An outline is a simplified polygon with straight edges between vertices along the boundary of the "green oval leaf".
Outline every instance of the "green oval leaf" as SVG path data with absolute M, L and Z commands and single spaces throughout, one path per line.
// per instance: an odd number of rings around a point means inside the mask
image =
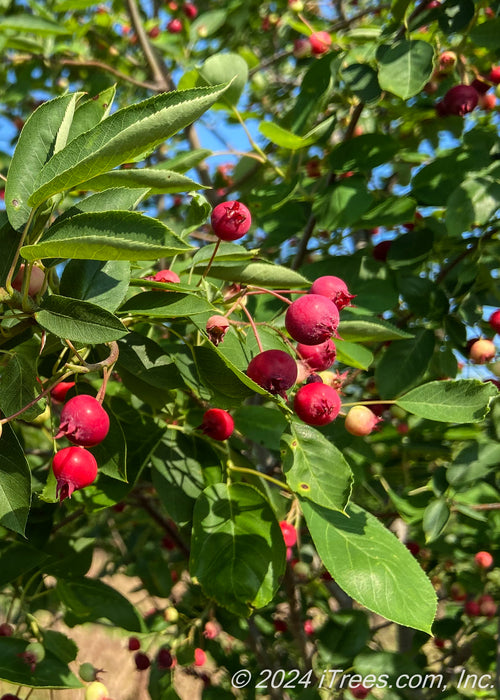
M 338 332 L 342 339 L 354 342 L 380 342 L 414 337 L 412 335 L 395 327 L 382 319 L 376 319 L 366 316 L 358 316 L 354 318 L 345 319 L 340 322 Z
M 29 261 L 46 258 L 66 258 L 96 260 L 155 260 L 159 257 L 166 257 L 190 250 L 190 246 L 183 242 L 177 235 L 161 222 L 138 212 L 109 211 L 84 213 L 66 218 L 50 227 L 38 244 L 25 246 L 21 250 L 21 255 Z
M 271 601 L 278 588 L 280 577 L 284 573 L 285 559 L 285 546 L 280 527 L 268 502 L 255 488 L 242 483 L 212 485 L 204 490 L 197 500 L 194 511 L 190 561 L 190 574 L 198 580 L 207 596 L 237 615 L 249 616 L 254 609 L 262 607 Z
M 404 40 L 391 44 L 381 45 L 377 51 L 377 58 L 379 63 L 378 78 L 381 88 L 398 96 L 405 100 L 419 93 L 430 79 L 433 69 L 434 47 L 430 44 L 421 40 Z
M 225 265 L 214 263 L 210 269 L 209 276 L 218 279 L 229 281 L 237 281 L 244 284 L 252 284 L 265 286 L 269 288 L 278 287 L 290 288 L 310 286 L 311 282 L 299 273 L 286 267 L 265 262 L 251 262 L 243 265 L 237 265 L 231 264 Z
M 88 260 L 70 260 L 66 265 L 61 277 L 59 290 L 61 295 L 83 300 L 97 305 L 111 312 L 115 311 L 123 301 L 128 290 L 130 278 L 130 265 L 128 261 L 111 261 L 107 262 Z
M 0 444 L 0 458 L 1 462 L 0 481 L 0 525 L 24 536 L 31 500 L 31 473 L 22 448 L 10 424 L 4 424 Z M 5 660 L 0 651 L 0 660 Z
M 68 339 L 74 342 L 86 344 L 96 344 L 109 342 L 119 339 L 128 333 L 127 329 L 118 318 L 108 311 L 94 304 L 87 302 L 57 295 L 51 295 L 43 301 L 41 308 L 34 316 L 41 327 L 59 337 Z
M 100 191 L 115 187 L 138 188 L 148 188 L 152 190 L 149 194 L 163 193 L 164 194 L 193 191 L 202 189 L 206 189 L 206 187 L 177 172 L 164 169 L 142 168 L 133 169 L 113 170 L 81 183 L 78 188 L 86 190 Z
M 451 515 L 449 507 L 445 500 L 437 499 L 429 504 L 424 511 L 422 525 L 425 534 L 426 542 L 430 542 L 436 539 L 443 531 Z
M 392 399 L 418 382 L 428 367 L 434 355 L 435 341 L 434 331 L 421 329 L 413 339 L 392 343 L 385 351 L 375 370 L 375 380 L 382 399 Z
M 76 689 L 84 686 L 69 669 L 68 665 L 55 656 L 51 651 L 47 649 L 45 658 L 37 664 L 35 669 L 32 673 L 30 667 L 20 656 L 26 649 L 29 641 L 14 637 L 0 637 L 0 679 L 9 683 L 33 688 L 62 689 Z
M 340 451 L 317 430 L 310 426 L 293 422 L 282 437 L 282 450 L 283 468 L 288 484 L 293 491 L 304 498 L 330 509 L 344 512 L 350 496 L 353 481 L 353 477 L 350 467 Z
M 403 544 L 371 514 L 353 503 L 348 506 L 346 515 L 301 499 L 302 508 L 309 530 L 323 563 L 341 588 L 360 604 L 380 615 L 399 624 L 421 630 L 430 634 L 437 606 L 436 592 L 419 564 Z
M 230 105 L 236 105 L 242 93 L 248 78 L 248 66 L 246 61 L 238 54 L 229 52 L 230 53 L 220 53 L 211 55 L 198 70 L 202 84 L 215 85 L 232 82 L 224 94 L 221 101 Z
M 367 370 L 373 362 L 374 357 L 372 352 L 361 345 L 343 340 L 339 340 L 335 339 L 336 354 L 336 360 L 351 367 Z

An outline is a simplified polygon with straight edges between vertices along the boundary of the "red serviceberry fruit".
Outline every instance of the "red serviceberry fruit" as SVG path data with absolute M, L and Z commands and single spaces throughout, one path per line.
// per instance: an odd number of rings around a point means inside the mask
M 98 468 L 97 463 L 93 455 L 87 450 L 81 447 L 73 447 L 62 448 L 54 456 L 52 464 L 52 469 L 57 481 L 56 496 L 61 502 L 66 498 L 70 498 L 73 492 L 89 485 L 93 483 L 97 476 Z
M 499 309 L 494 312 L 491 315 L 489 319 L 489 324 L 494 331 L 496 333 L 500 333 L 500 309 Z
M 22 700 L 16 695 L 14 695 L 9 693 L 2 696 L 1 696 L 0 700 Z
M 276 632 L 286 632 L 288 628 L 287 624 L 284 620 L 274 619 L 273 622 L 274 627 Z
M 197 7 L 192 3 L 186 3 L 183 7 L 183 12 L 187 18 L 192 20 L 193 19 L 197 17 L 198 11 Z
M 169 269 L 161 270 L 154 275 L 147 276 L 145 279 L 159 282 L 164 283 L 171 283 L 175 284 L 180 282 L 179 276 L 173 271 Z M 153 291 L 159 291 L 166 292 L 170 290 L 162 288 L 153 288 Z
M 491 340 L 485 339 L 478 339 L 470 346 L 469 356 L 471 360 L 478 364 L 484 364 L 491 361 L 495 357 L 496 351 L 495 345 Z
M 297 540 L 297 533 L 295 527 L 291 524 L 285 521 L 281 521 L 279 523 L 283 536 L 284 542 L 286 547 L 292 547 L 296 544 Z
M 141 645 L 140 640 L 136 637 L 130 637 L 128 640 L 128 649 L 131 651 L 137 651 L 140 649 Z
M 307 378 L 305 383 L 307 384 L 316 383 L 323 383 L 323 379 L 319 374 L 315 373 L 311 373 Z
M 365 436 L 370 434 L 382 419 L 374 414 L 368 407 L 361 405 L 352 407 L 348 412 L 345 421 L 345 429 L 351 434 L 357 436 Z
M 214 234 L 220 239 L 224 241 L 233 241 L 238 239 L 245 235 L 250 228 L 252 220 L 250 212 L 246 206 L 238 201 L 230 201 L 218 204 L 212 211 L 211 219 L 211 223 Z
M 440 71 L 445 72 L 450 72 L 454 67 L 457 61 L 457 55 L 452 51 L 445 51 L 440 54 L 439 59 L 439 67 Z
M 206 324 L 206 330 L 210 341 L 217 345 L 222 341 L 230 325 L 229 320 L 225 316 L 219 315 L 214 315 L 209 318 Z
M 109 430 L 109 416 L 97 399 L 89 395 L 82 394 L 74 397 L 65 404 L 61 413 L 61 418 L 59 432 L 56 436 L 56 440 L 64 435 L 71 442 L 81 446 L 88 447 L 96 445 L 103 441 Z
M 310 43 L 309 39 L 305 38 L 299 38 L 294 41 L 293 49 L 293 53 L 294 57 L 299 59 L 310 55 L 312 51 L 311 43 Z
M 164 647 L 158 651 L 157 660 L 157 664 L 160 670 L 166 670 L 172 668 L 174 661 L 174 659 L 169 649 Z
M 490 88 L 489 84 L 477 78 L 472 81 L 471 86 L 472 87 L 477 91 L 479 95 L 485 94 Z
M 0 624 L 0 637 L 8 637 L 12 636 L 13 632 L 13 628 L 10 624 L 5 622 Z
M 467 592 L 463 585 L 457 582 L 456 582 L 451 585 L 450 590 L 450 595 L 453 601 L 461 601 L 466 600 Z
M 221 441 L 226 440 L 232 433 L 234 429 L 234 421 L 231 415 L 223 409 L 216 408 L 212 408 L 205 411 L 200 428 L 204 434 L 216 440 Z
M 496 106 L 497 100 L 495 94 L 491 93 L 487 93 L 479 96 L 478 104 L 479 108 L 485 111 L 489 111 L 493 110 Z
M 478 105 L 478 92 L 470 85 L 460 84 L 449 89 L 442 100 L 442 109 L 445 115 L 454 115 L 463 116 L 472 111 Z
M 206 653 L 200 648 L 195 648 L 194 653 L 194 665 L 199 667 L 204 665 L 206 662 Z
M 313 55 L 320 55 L 326 52 L 330 49 L 332 43 L 332 39 L 329 33 L 325 31 L 319 31 L 315 32 L 309 36 L 309 41 Z
M 364 686 L 364 685 L 361 684 L 353 686 L 350 690 L 351 694 L 356 698 L 359 699 L 363 699 L 367 697 L 367 696 L 370 692 L 370 688 Z
M 168 32 L 174 34 L 179 33 L 182 31 L 183 27 L 182 23 L 180 19 L 174 18 L 167 23 L 166 28 Z
M 500 65 L 496 66 L 493 66 L 488 74 L 488 79 L 493 83 L 496 85 L 500 84 Z
M 324 371 L 332 366 L 336 357 L 336 347 L 331 339 L 317 345 L 307 345 L 299 343 L 297 346 L 297 350 L 302 359 L 306 362 L 310 369 L 317 371 Z
M 355 295 L 351 295 L 346 284 L 342 279 L 335 276 L 328 275 L 317 278 L 313 283 L 308 293 L 319 294 L 328 297 L 337 307 L 339 311 L 350 304 Z
M 381 242 L 374 246 L 372 253 L 374 259 L 380 262 L 386 262 L 391 246 L 393 241 L 389 240 L 386 240 Z
M 61 382 L 55 386 L 50 392 L 51 397 L 54 401 L 62 403 L 65 401 L 66 395 L 71 388 L 75 386 L 75 382 Z
M 420 547 L 418 543 L 413 541 L 409 541 L 405 543 L 405 545 L 409 551 L 410 551 L 413 556 L 417 556 L 418 555 L 420 551 Z
M 480 616 L 481 612 L 480 607 L 478 601 L 470 600 L 465 603 L 464 607 L 464 611 L 469 617 L 473 617 Z
M 334 335 L 338 338 L 337 331 L 339 323 L 339 313 L 337 308 L 331 300 L 321 294 L 306 294 L 292 302 L 288 308 L 285 317 L 285 326 L 291 337 L 298 342 L 307 345 L 317 345 L 326 341 Z
M 497 606 L 492 596 L 486 594 L 479 597 L 478 602 L 480 609 L 481 614 L 489 618 L 494 617 L 497 611 Z
M 45 278 L 45 274 L 39 267 L 32 266 L 30 280 L 28 290 L 28 295 L 32 297 L 39 293 L 43 286 Z M 18 272 L 12 281 L 12 287 L 19 292 L 21 291 L 25 272 L 25 265 L 21 264 Z
M 338 393 L 331 387 L 323 383 L 314 383 L 305 385 L 298 390 L 294 399 L 294 409 L 300 419 L 308 424 L 320 426 L 325 425 L 333 421 L 337 416 L 340 411 L 341 403 Z
M 297 378 L 297 365 L 295 361 L 289 354 L 284 351 L 278 350 L 268 350 L 260 353 L 255 356 L 248 365 L 247 372 L 248 377 L 272 394 L 276 394 L 286 397 L 285 391 L 293 386 Z
M 314 634 L 314 628 L 313 624 L 311 620 L 305 620 L 303 625 L 304 631 L 307 636 L 310 636 Z
M 160 28 L 157 26 L 153 26 L 148 32 L 148 36 L 153 39 L 157 38 L 158 37 L 160 33 Z
M 134 656 L 134 660 L 137 670 L 141 671 L 149 669 L 151 663 L 148 655 L 142 652 L 137 652 Z
M 493 563 L 493 557 L 490 552 L 484 551 L 480 551 L 474 556 L 474 560 L 477 565 L 482 568 L 487 569 L 491 567 Z
M 433 642 L 436 647 L 441 649 L 444 648 L 445 644 L 445 640 L 438 638 L 434 638 Z
M 213 620 L 210 620 L 205 623 L 203 634 L 204 637 L 211 640 L 217 638 L 222 630 L 221 626 L 218 622 Z

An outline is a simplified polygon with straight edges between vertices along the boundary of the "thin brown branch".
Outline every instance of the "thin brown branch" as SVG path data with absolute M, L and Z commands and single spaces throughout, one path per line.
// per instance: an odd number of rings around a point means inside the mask
M 153 48 L 145 30 L 140 16 L 139 9 L 135 0 L 126 0 L 129 15 L 136 35 L 157 87 L 155 88 L 160 92 L 167 92 L 175 89 L 174 83 L 163 61 L 158 57 Z
M 119 79 L 144 89 L 157 92 L 161 91 L 157 84 L 138 80 L 122 72 L 103 62 L 97 60 L 75 59 L 58 59 L 58 63 L 62 66 L 87 67 L 97 68 L 110 73 Z

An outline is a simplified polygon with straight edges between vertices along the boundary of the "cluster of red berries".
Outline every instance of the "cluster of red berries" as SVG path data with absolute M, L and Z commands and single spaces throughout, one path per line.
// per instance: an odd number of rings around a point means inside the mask
M 59 431 L 55 438 L 65 437 L 74 445 L 60 450 L 53 457 L 52 468 L 57 481 L 56 494 L 60 501 L 70 497 L 73 492 L 93 483 L 97 477 L 98 467 L 95 457 L 85 448 L 92 447 L 102 442 L 108 433 L 110 424 L 108 415 L 98 400 L 91 396 L 83 394 L 74 397 L 65 403 L 61 413 Z M 65 383 L 64 388 L 59 385 L 52 390 L 54 399 L 59 400 L 64 397 L 74 383 Z
M 493 66 L 484 80 L 477 78 L 469 85 L 465 84 L 455 85 L 447 91 L 442 100 L 436 104 L 436 110 L 439 116 L 447 116 L 451 115 L 464 116 L 475 109 L 478 105 L 491 109 L 491 101 L 484 101 L 483 97 L 492 85 L 500 85 L 500 66 Z

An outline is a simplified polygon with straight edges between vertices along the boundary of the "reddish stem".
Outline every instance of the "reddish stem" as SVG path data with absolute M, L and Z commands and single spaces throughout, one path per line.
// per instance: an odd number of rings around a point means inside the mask
M 257 330 L 256 325 L 251 315 L 244 305 L 243 307 L 242 305 L 242 309 L 246 315 L 249 321 L 251 327 L 256 339 L 258 347 L 260 352 L 263 352 L 263 347 Z

